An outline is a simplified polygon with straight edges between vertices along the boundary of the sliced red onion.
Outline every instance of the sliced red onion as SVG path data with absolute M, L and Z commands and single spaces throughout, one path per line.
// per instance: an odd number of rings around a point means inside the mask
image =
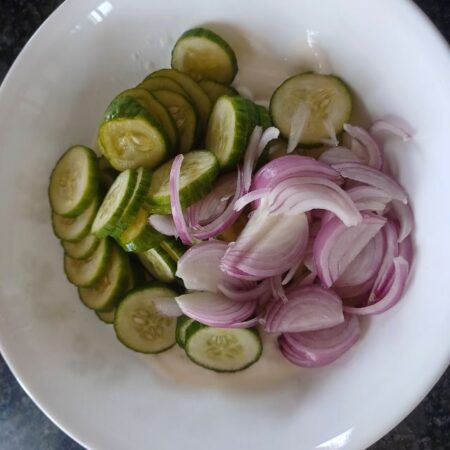
M 269 127 L 263 133 L 261 127 L 257 126 L 253 131 L 250 138 L 248 146 L 245 153 L 243 168 L 244 189 L 247 193 L 250 188 L 252 179 L 252 175 L 255 165 L 268 143 L 273 140 L 278 138 L 280 133 L 278 129 L 274 127 Z
M 311 110 L 307 103 L 303 102 L 299 102 L 297 108 L 292 116 L 291 123 L 289 138 L 288 140 L 287 153 L 291 153 L 298 145 L 308 122 L 311 114 Z
M 344 322 L 331 328 L 317 331 L 313 331 L 301 333 L 287 333 L 280 336 L 279 341 L 280 350 L 287 359 L 298 366 L 311 368 L 324 366 L 333 362 L 341 356 L 353 346 L 358 340 L 361 334 L 358 317 L 347 314 L 344 314 Z
M 221 215 L 208 224 L 201 227 L 192 234 L 197 238 L 203 240 L 212 238 L 218 235 L 228 228 L 233 225 L 240 216 L 239 212 L 234 211 L 234 205 L 239 198 L 244 194 L 244 186 L 243 184 L 241 171 L 238 167 L 238 174 L 236 184 L 236 188 L 234 196 L 230 201 L 228 205 Z
M 331 146 L 336 147 L 338 146 L 339 142 L 336 135 L 336 131 L 334 126 L 332 122 L 329 118 L 324 118 L 323 121 L 324 126 L 329 136 L 329 139 L 324 140 L 323 143 L 328 144 L 328 142 Z
M 357 156 L 355 152 L 345 147 L 335 147 L 325 151 L 318 157 L 319 161 L 326 163 L 331 165 L 336 164 L 348 162 L 362 162 L 362 160 Z
M 361 163 L 346 163 L 336 164 L 332 166 L 335 169 L 345 178 L 361 182 L 379 189 L 394 199 L 396 199 L 406 204 L 408 201 L 407 194 L 403 187 L 395 180 L 384 173 L 378 170 Z
M 153 303 L 158 313 L 165 316 L 172 317 L 178 317 L 184 314 L 183 313 L 177 303 L 173 297 L 170 298 L 166 297 L 157 298 L 153 299 Z
M 282 283 L 282 279 L 281 275 L 277 275 L 270 278 L 270 285 L 274 299 L 280 300 L 284 302 L 285 302 L 289 301 L 285 293 Z
M 359 225 L 352 227 L 347 227 L 337 218 L 332 219 L 325 223 L 317 236 L 313 246 L 313 255 L 316 271 L 323 285 L 330 288 L 336 280 L 341 276 L 356 257 L 379 231 L 386 224 L 386 219 L 380 216 L 368 213 L 363 213 L 362 221 Z
M 262 188 L 260 189 L 254 190 L 244 195 L 237 200 L 234 206 L 234 211 L 239 211 L 249 204 L 255 201 L 255 200 L 259 200 L 265 197 L 267 197 L 270 192 L 270 188 Z
M 223 282 L 219 283 L 218 287 L 218 291 L 225 295 L 228 298 L 235 301 L 241 301 L 260 300 L 263 295 L 267 294 L 270 290 L 270 279 L 266 279 L 254 287 L 246 287 L 245 289 L 242 287 L 239 289 L 229 283 Z M 238 279 L 238 281 L 242 283 L 243 280 Z M 252 283 L 251 281 L 246 283 Z
M 369 304 L 373 303 L 382 296 L 392 278 L 394 269 L 393 266 L 393 260 L 398 252 L 398 235 L 396 226 L 392 222 L 388 221 L 385 225 L 382 231 L 384 238 L 385 245 L 383 258 L 371 292 L 368 301 Z
M 398 221 L 400 227 L 398 239 L 398 242 L 402 242 L 404 239 L 410 235 L 414 227 L 414 219 L 412 210 L 408 203 L 407 205 L 393 199 L 391 206 L 390 215 Z
M 328 165 L 313 158 L 299 155 L 286 155 L 271 161 L 263 166 L 255 175 L 252 182 L 251 190 L 263 188 L 272 188 L 276 186 L 281 182 L 289 178 L 310 176 L 313 177 L 321 177 L 326 178 L 337 183 L 341 183 L 342 179 L 337 171 L 333 169 Z
M 185 315 L 206 325 L 217 327 L 229 327 L 234 326 L 247 319 L 254 313 L 256 306 L 256 301 L 242 302 L 238 302 L 231 300 L 220 294 L 208 292 L 195 292 L 183 295 L 174 298 Z
M 317 286 L 305 286 L 291 291 L 287 294 L 288 302 L 274 302 L 269 305 L 265 317 L 265 330 L 272 333 L 281 332 L 301 332 L 317 330 L 333 327 L 344 321 L 342 309 L 342 301 L 333 291 Z
M 354 139 L 358 141 L 362 144 L 366 151 L 366 156 L 365 160 L 369 166 L 379 170 L 383 167 L 383 156 L 380 148 L 375 140 L 371 137 L 369 133 L 362 128 L 350 125 L 351 124 L 344 124 L 344 130 Z
M 360 211 L 372 211 L 381 213 L 385 210 L 387 205 L 392 199 L 392 198 L 383 191 L 377 188 L 370 186 L 364 186 L 358 186 L 348 189 L 347 193 L 353 201 L 356 207 Z
M 297 263 L 292 266 L 286 274 L 284 278 L 282 279 L 282 283 L 281 283 L 283 286 L 288 284 L 293 278 L 303 263 L 300 259 Z
M 172 215 L 178 236 L 184 244 L 191 245 L 193 241 L 186 223 L 181 206 L 179 195 L 180 171 L 184 157 L 181 153 L 175 157 L 171 167 L 169 181 L 170 195 L 170 199 Z
M 171 215 L 158 215 L 154 214 L 149 216 L 148 221 L 151 226 L 156 230 L 161 233 L 168 236 L 177 236 L 177 231 L 173 219 Z
M 306 274 L 300 277 L 293 280 L 286 290 L 286 292 L 292 291 L 297 289 L 301 287 L 313 285 L 317 277 L 317 273 L 308 271 Z
M 408 263 L 411 269 L 412 264 L 414 251 L 413 248 L 413 243 L 411 237 L 411 236 L 406 237 L 403 241 L 399 243 L 398 247 L 398 251 L 396 255 L 396 256 L 400 256 L 404 258 Z
M 206 225 L 215 220 L 223 214 L 228 205 L 230 200 L 234 195 L 236 191 L 238 172 L 236 171 L 222 176 L 217 180 L 211 192 L 198 202 L 187 208 L 187 214 L 191 227 L 196 228 Z
M 361 222 L 361 214 L 356 208 L 353 202 L 346 192 L 330 180 L 324 178 L 314 177 L 299 177 L 285 180 L 272 189 L 268 199 L 270 207 L 270 211 L 275 214 L 282 214 L 287 215 L 304 213 L 313 209 L 324 209 L 332 212 L 337 216 L 348 226 L 356 225 Z
M 306 215 L 288 216 L 270 214 L 265 210 L 260 209 L 255 211 L 244 229 L 239 236 L 236 242 L 229 245 L 221 265 L 222 269 L 231 276 L 249 280 L 259 280 L 281 274 L 287 271 L 296 263 L 303 258 L 308 241 L 308 221 Z
M 376 120 L 372 125 L 369 130 L 370 134 L 375 135 L 381 132 L 388 132 L 392 134 L 401 138 L 405 142 L 412 138 L 411 134 L 406 130 L 388 120 Z
M 382 298 L 380 298 L 373 304 L 363 307 L 344 307 L 344 311 L 351 314 L 360 315 L 366 315 L 379 314 L 389 309 L 397 303 L 402 296 L 405 289 L 409 271 L 409 264 L 403 257 L 399 256 L 394 258 L 393 263 L 394 270 L 392 280 L 389 287 Z

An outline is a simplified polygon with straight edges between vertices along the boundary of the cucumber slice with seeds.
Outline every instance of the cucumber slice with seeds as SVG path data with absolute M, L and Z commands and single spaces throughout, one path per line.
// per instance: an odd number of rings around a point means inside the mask
M 106 270 L 102 277 L 93 285 L 89 287 L 79 288 L 79 295 L 81 300 L 88 308 L 100 311 L 111 311 L 122 297 L 128 289 L 131 272 L 130 266 L 127 255 L 118 247 L 114 245 L 111 252 L 111 256 Z
M 179 194 L 182 207 L 187 207 L 199 200 L 211 190 L 212 185 L 218 174 L 219 168 L 217 158 L 209 151 L 198 150 L 186 153 L 181 167 L 180 176 Z M 170 172 L 173 161 L 172 159 L 160 167 L 154 172 L 151 185 L 149 192 L 147 205 L 151 212 L 162 214 L 171 214 L 170 202 L 169 179 Z
M 280 129 L 281 134 L 288 139 L 295 114 L 302 102 L 307 105 L 310 111 L 310 115 L 300 139 L 299 145 L 319 145 L 323 139 L 329 138 L 329 134 L 324 123 L 325 120 L 329 120 L 338 135 L 343 129 L 343 125 L 350 120 L 352 108 L 352 100 L 350 92 L 345 83 L 336 76 L 316 74 L 310 72 L 292 76 L 282 83 L 273 94 L 270 103 L 270 113 L 275 126 Z
M 103 239 L 93 254 L 89 258 L 83 259 L 75 259 L 65 255 L 64 258 L 64 270 L 69 281 L 79 287 L 88 287 L 94 285 L 105 273 L 108 267 L 108 263 L 110 259 L 112 248 L 112 243 L 107 239 Z
M 66 217 L 75 217 L 81 214 L 91 204 L 92 200 L 98 191 L 99 183 L 99 171 L 97 158 L 94 151 L 84 146 L 78 145 L 69 148 L 61 157 L 56 164 L 50 177 L 49 190 L 49 198 L 52 209 L 56 214 Z
M 133 220 L 128 226 L 124 232 L 117 237 L 117 240 L 124 250 L 128 252 L 143 252 L 158 246 L 165 236 L 154 229 L 148 222 L 148 217 L 149 215 L 145 208 L 141 208 Z
M 155 118 L 165 131 L 170 143 L 171 153 L 176 153 L 179 143 L 179 139 L 178 130 L 172 117 L 164 105 L 160 102 L 147 90 L 143 88 L 132 88 L 134 89 L 129 89 L 118 95 L 123 96 L 128 96 L 134 98 L 139 101 L 140 104 L 146 108 L 151 115 Z
M 178 93 L 166 90 L 157 90 L 152 93 L 168 110 L 175 122 L 180 136 L 180 153 L 185 153 L 191 149 L 197 139 L 197 135 L 199 132 L 199 126 L 198 115 L 195 107 L 187 97 Z
M 178 93 L 182 95 L 187 96 L 188 95 L 184 88 L 177 82 L 173 79 L 161 76 L 162 77 L 151 77 L 151 76 L 144 79 L 138 86 L 147 90 L 151 92 L 158 90 L 167 90 Z
M 235 95 L 239 95 L 238 91 L 234 88 L 217 82 L 216 81 L 204 79 L 199 82 L 200 87 L 205 91 L 209 98 L 212 104 L 214 105 L 218 98 L 224 95 L 228 95 L 232 96 Z
M 78 241 L 86 237 L 90 233 L 92 224 L 94 220 L 101 202 L 99 194 L 95 194 L 88 207 L 79 215 L 73 218 L 68 218 L 57 214 L 53 212 L 52 215 L 52 223 L 54 232 L 57 237 L 62 240 L 72 242 Z
M 187 356 L 196 364 L 204 368 L 218 372 L 235 372 L 243 370 L 254 364 L 260 357 L 262 353 L 262 343 L 258 331 L 252 328 L 245 329 L 231 328 L 218 328 L 210 327 L 194 321 L 186 330 L 185 349 Z
M 206 130 L 206 128 L 212 105 L 208 97 L 201 87 L 189 76 L 177 70 L 171 69 L 162 69 L 152 73 L 149 77 L 164 77 L 171 78 L 182 86 L 192 100 L 196 107 L 200 117 L 201 127 Z
M 106 111 L 98 132 L 98 144 L 104 155 L 115 169 L 121 171 L 130 168 L 144 167 L 153 168 L 165 160 L 170 156 L 170 143 L 166 133 L 159 123 L 140 102 L 130 96 L 120 96 L 113 100 Z
M 176 341 L 178 345 L 182 348 L 184 348 L 186 335 L 186 331 L 187 329 L 195 320 L 190 318 L 190 317 L 184 315 L 177 318 L 176 331 Z
M 141 167 L 136 170 L 137 176 L 135 187 L 133 192 L 125 208 L 122 213 L 120 218 L 114 227 L 112 234 L 115 238 L 120 236 L 135 219 L 141 208 L 141 206 L 147 195 L 150 187 L 152 176 L 152 172 L 148 169 Z
M 92 233 L 99 237 L 104 237 L 112 234 L 124 211 L 127 207 L 128 203 L 134 192 L 137 179 L 137 171 L 129 169 L 123 172 L 118 176 L 109 190 L 99 209 L 95 219 L 92 225 Z
M 84 259 L 90 257 L 95 251 L 100 243 L 100 239 L 93 235 L 90 234 L 83 239 L 77 242 L 61 241 L 65 254 L 72 258 L 79 259 Z
M 153 303 L 154 299 L 160 299 L 164 298 L 173 299 L 178 293 L 166 287 L 155 284 L 151 284 L 144 287 L 135 289 L 129 293 L 120 303 L 116 311 L 114 323 L 114 328 L 118 339 L 127 347 L 137 352 L 146 353 L 160 353 L 172 347 L 175 343 L 176 318 L 164 316 L 160 315 L 156 310 Z
M 236 56 L 233 50 L 225 40 L 215 33 L 205 28 L 194 28 L 183 33 L 176 43 L 172 51 L 171 64 L 173 68 L 189 74 L 196 81 L 207 79 L 213 80 L 221 83 L 228 84 L 232 82 L 236 74 L 238 69 Z
M 103 311 L 95 311 L 96 314 L 99 319 L 103 322 L 107 324 L 112 324 L 114 323 L 115 313 L 116 309 L 114 309 L 110 311 L 101 312 Z
M 169 283 L 174 282 L 177 265 L 175 261 L 170 257 L 168 253 L 159 246 L 154 248 L 150 249 L 145 252 L 137 254 L 143 266 L 144 266 L 154 278 L 164 283 Z
M 249 135 L 256 124 L 254 106 L 247 100 L 239 96 L 222 96 L 217 100 L 212 111 L 208 127 L 206 138 L 206 148 L 212 151 L 216 156 L 222 169 L 231 169 L 235 167 L 243 156 L 246 148 Z

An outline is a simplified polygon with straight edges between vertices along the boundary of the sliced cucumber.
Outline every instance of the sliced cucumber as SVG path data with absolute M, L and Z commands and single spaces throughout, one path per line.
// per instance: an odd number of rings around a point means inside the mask
M 309 107 L 310 115 L 299 141 L 300 145 L 319 145 L 323 139 L 330 138 L 324 122 L 326 119 L 332 124 L 337 135 L 343 130 L 343 125 L 350 120 L 352 109 L 352 100 L 350 92 L 345 83 L 336 76 L 316 74 L 309 72 L 291 77 L 282 83 L 273 94 L 270 103 L 270 113 L 274 124 L 285 138 L 289 138 L 292 122 L 300 104 L 304 103 Z
M 114 309 L 110 311 L 101 312 L 103 311 L 95 311 L 96 314 L 99 319 L 105 323 L 109 324 L 113 324 L 114 323 L 115 313 L 116 309 Z
M 151 92 L 158 90 L 167 90 L 178 93 L 182 95 L 187 96 L 188 95 L 184 88 L 177 82 L 173 79 L 161 76 L 162 77 L 155 77 L 149 76 L 142 81 L 138 86 L 147 90 Z
M 164 298 L 173 299 L 178 293 L 166 287 L 160 286 L 156 284 L 151 285 L 135 289 L 129 293 L 120 303 L 116 311 L 114 323 L 114 329 L 119 340 L 127 347 L 137 352 L 146 353 L 160 353 L 172 347 L 175 343 L 176 319 L 172 317 L 162 316 L 156 310 L 153 303 L 154 299 L 160 299 Z
M 133 192 L 125 208 L 122 213 L 120 218 L 117 222 L 111 235 L 116 238 L 120 236 L 135 219 L 139 212 L 142 204 L 146 198 L 150 187 L 152 176 L 152 172 L 148 169 L 141 167 L 136 170 L 137 176 L 135 187 Z
M 161 248 L 166 251 L 169 256 L 176 262 L 177 262 L 186 251 L 188 248 L 175 238 L 165 237 L 163 241 L 160 244 Z
M 218 159 L 221 169 L 231 169 L 235 167 L 242 157 L 246 149 L 248 138 L 255 125 L 255 110 L 253 105 L 247 100 L 239 96 L 222 96 L 217 100 L 212 111 L 208 127 L 206 138 L 206 148 L 214 152 Z
M 187 316 L 184 315 L 177 318 L 176 331 L 176 341 L 178 345 L 182 348 L 184 348 L 187 328 L 195 321 Z
M 135 99 L 128 96 L 120 96 L 113 100 L 107 109 L 103 120 L 100 126 L 98 135 L 99 147 L 112 166 L 120 171 L 130 168 L 144 167 L 153 168 L 162 162 L 170 156 L 170 143 L 166 133 L 162 127 L 148 111 L 148 110 Z
M 131 271 L 127 255 L 118 247 L 114 244 L 106 272 L 103 275 L 95 284 L 89 287 L 79 288 L 79 295 L 82 301 L 88 308 L 100 311 L 111 311 L 126 292 L 128 290 Z
M 262 343 L 258 331 L 252 328 L 245 329 L 231 328 L 218 328 L 210 327 L 194 321 L 186 330 L 185 349 L 187 356 L 195 363 L 207 369 L 219 372 L 235 372 L 243 370 L 258 361 L 262 353 Z
M 132 97 L 139 101 L 158 122 L 162 127 L 166 133 L 167 136 L 170 143 L 170 149 L 172 154 L 177 152 L 179 141 L 178 131 L 175 123 L 165 106 L 158 101 L 147 89 L 137 87 L 137 88 L 129 89 L 118 95 Z
M 131 252 L 143 252 L 158 246 L 165 236 L 154 229 L 148 222 L 148 217 L 149 215 L 145 208 L 141 208 L 133 220 L 128 226 L 124 232 L 117 237 L 117 240 L 124 250 Z
M 199 84 L 204 91 L 205 91 L 209 98 L 212 104 L 214 105 L 218 98 L 224 95 L 228 95 L 232 96 L 235 95 L 239 95 L 238 91 L 234 88 L 230 86 L 225 85 L 212 80 L 205 79 L 200 81 L 199 80 Z
M 173 68 L 189 74 L 196 81 L 207 79 L 213 80 L 221 83 L 228 84 L 232 82 L 237 72 L 238 68 L 236 56 L 233 50 L 225 40 L 215 33 L 207 29 L 201 28 L 194 28 L 183 33 L 176 43 L 172 51 L 172 55 L 171 64 Z
M 52 224 L 55 235 L 62 240 L 71 242 L 78 241 L 86 237 L 90 233 L 92 224 L 94 220 L 100 205 L 100 196 L 96 193 L 87 208 L 79 215 L 73 218 L 68 218 L 57 214 L 53 212 L 52 215 Z
M 75 217 L 79 215 L 88 208 L 98 191 L 99 183 L 99 171 L 97 158 L 93 150 L 81 145 L 77 145 L 69 148 L 61 157 L 56 164 L 50 177 L 49 190 L 49 198 L 52 209 L 56 214 L 66 217 Z
M 127 169 L 121 173 L 116 179 L 106 195 L 99 209 L 92 226 L 92 233 L 99 237 L 104 237 L 112 234 L 121 218 L 124 211 L 127 207 L 128 203 L 134 192 L 137 180 L 137 173 L 135 170 Z
M 168 110 L 172 116 L 174 120 L 178 130 L 180 138 L 180 143 L 179 147 L 180 153 L 184 153 L 191 149 L 197 139 L 197 136 L 199 132 L 199 121 L 195 106 L 186 96 L 169 90 L 157 90 L 152 93 Z
M 272 122 L 269 111 L 264 107 L 265 106 L 255 104 L 256 112 L 257 110 L 258 120 L 258 125 L 262 127 L 264 129 L 268 128 L 272 126 Z
M 174 282 L 177 265 L 175 261 L 169 256 L 165 250 L 158 246 L 147 251 L 139 254 L 138 255 L 141 262 L 154 278 L 165 283 L 169 283 Z
M 182 163 L 180 174 L 179 194 L 182 207 L 187 207 L 199 200 L 210 191 L 213 183 L 217 176 L 219 171 L 219 167 L 217 159 L 214 154 L 208 151 L 197 150 L 186 154 Z M 169 178 L 173 160 L 171 160 L 160 167 L 154 172 L 148 198 L 148 207 L 152 213 L 167 214 L 171 214 L 169 183 Z
M 110 259 L 112 250 L 112 243 L 107 239 L 103 239 L 93 254 L 89 258 L 83 259 L 75 259 L 65 255 L 64 258 L 64 270 L 69 281 L 73 284 L 79 287 L 87 287 L 92 286 L 100 280 L 106 272 L 108 267 L 108 263 Z
M 171 78 L 182 86 L 195 105 L 199 114 L 202 128 L 206 129 L 212 105 L 208 97 L 201 87 L 189 76 L 177 70 L 171 69 L 161 69 L 151 74 L 150 77 L 164 77 Z
M 79 259 L 84 259 L 90 257 L 95 251 L 100 243 L 100 239 L 90 233 L 88 236 L 77 242 L 61 241 L 65 254 L 72 258 Z

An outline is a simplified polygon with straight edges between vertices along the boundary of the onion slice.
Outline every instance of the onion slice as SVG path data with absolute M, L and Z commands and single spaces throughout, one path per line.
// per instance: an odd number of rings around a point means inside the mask
M 333 218 L 324 224 L 314 242 L 313 247 L 313 255 L 315 267 L 318 275 L 323 285 L 330 288 L 336 280 L 340 277 L 369 242 L 380 230 L 386 224 L 386 219 L 380 216 L 364 212 L 362 221 L 359 225 L 352 227 L 347 227 L 337 218 Z
M 303 102 L 299 102 L 298 106 L 293 115 L 292 115 L 290 131 L 287 149 L 287 153 L 292 153 L 300 142 L 303 133 L 311 114 L 311 110 L 307 103 Z
M 288 302 L 274 302 L 269 305 L 265 317 L 265 330 L 270 333 L 283 332 L 301 332 L 317 330 L 333 327 L 344 321 L 342 309 L 342 301 L 333 291 L 317 286 L 312 285 L 298 288 L 287 293 Z
M 357 186 L 349 189 L 347 192 L 350 197 L 353 201 L 356 207 L 360 211 L 372 211 L 382 213 L 386 208 L 388 204 L 392 199 L 391 197 L 381 190 L 377 188 L 370 186 L 366 186 Z
M 369 166 L 373 167 L 379 170 L 383 167 L 383 156 L 380 148 L 377 143 L 367 131 L 362 128 L 350 125 L 351 124 L 344 124 L 344 130 L 354 139 L 360 142 L 366 151 L 366 155 L 365 160 Z
M 332 166 L 335 169 L 345 178 L 361 182 L 379 189 L 394 199 L 396 199 L 406 204 L 408 201 L 407 194 L 403 187 L 399 183 L 389 176 L 378 170 L 361 163 L 346 163 L 336 164 Z
M 280 336 L 279 341 L 280 350 L 285 357 L 294 364 L 303 367 L 320 367 L 331 363 L 340 357 L 354 345 L 358 341 L 361 332 L 358 317 L 347 314 L 344 314 L 344 322 L 331 328 L 317 331 L 313 331 L 301 333 L 287 333 Z
M 220 294 L 207 292 L 195 292 L 183 295 L 174 298 L 185 315 L 206 325 L 217 327 L 235 327 L 241 322 L 247 319 L 254 313 L 256 306 L 256 301 L 242 302 L 238 302 L 231 300 Z
M 409 204 L 406 205 L 398 201 L 394 200 L 391 204 L 390 216 L 397 220 L 399 224 L 400 228 L 398 238 L 398 242 L 401 242 L 410 235 L 414 227 L 414 218 L 412 210 Z
M 221 263 L 221 268 L 232 277 L 250 280 L 260 280 L 284 273 L 300 260 L 303 259 L 308 241 L 308 220 L 305 214 L 287 216 L 270 214 L 264 209 L 258 209 L 253 214 L 235 243 L 230 243 Z
M 183 243 L 187 245 L 192 245 L 193 241 L 186 223 L 181 206 L 179 195 L 180 171 L 184 157 L 181 153 L 175 157 L 171 167 L 169 179 L 170 200 L 172 215 L 177 233 Z
M 155 214 L 149 216 L 148 221 L 151 226 L 156 230 L 161 233 L 168 236 L 177 236 L 177 231 L 173 219 L 171 215 L 159 215 Z
M 325 151 L 326 152 L 322 153 L 318 159 L 320 161 L 331 165 L 336 164 L 348 162 L 362 162 L 362 161 L 355 152 L 345 147 L 339 146 L 340 147 L 335 147 Z
M 394 258 L 393 263 L 394 270 L 392 280 L 389 287 L 383 297 L 371 305 L 359 308 L 355 307 L 344 307 L 344 311 L 351 314 L 362 315 L 370 315 L 382 313 L 394 306 L 401 298 L 405 289 L 409 271 L 409 264 L 403 257 L 399 256 Z
M 370 128 L 369 131 L 370 134 L 375 135 L 381 132 L 388 132 L 392 134 L 401 138 L 405 142 L 411 139 L 411 133 L 390 121 L 383 119 L 382 120 L 378 120 L 373 123 Z

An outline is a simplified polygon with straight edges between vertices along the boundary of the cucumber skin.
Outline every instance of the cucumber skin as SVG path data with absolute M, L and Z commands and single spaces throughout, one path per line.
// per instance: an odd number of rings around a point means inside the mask
M 240 96 L 230 96 L 226 95 L 219 98 L 215 105 L 211 114 L 211 119 L 213 118 L 214 110 L 220 101 L 229 101 L 232 105 L 236 115 L 237 115 L 237 121 L 240 121 L 240 130 L 236 130 L 233 145 L 233 150 L 226 161 L 221 159 L 216 155 L 218 159 L 220 167 L 222 171 L 229 171 L 235 168 L 242 158 L 246 150 L 249 138 L 254 128 L 258 123 L 257 113 L 253 102 Z M 208 147 L 208 138 L 209 126 L 206 139 L 206 147 Z M 207 149 L 213 152 L 214 154 L 214 149 Z
M 122 248 L 127 252 L 134 252 L 141 253 L 157 247 L 161 242 L 165 236 L 153 229 L 151 229 L 151 226 L 147 224 L 147 228 L 146 228 L 134 239 L 126 243 L 119 241 Z
M 141 257 L 145 259 L 150 267 L 150 269 L 144 265 L 145 268 L 151 275 L 162 283 L 173 283 L 176 279 L 175 275 L 177 268 L 177 263 L 160 247 L 156 247 L 147 251 L 156 250 L 159 256 L 166 264 L 168 266 L 171 273 L 171 278 L 162 279 L 159 269 L 156 266 L 156 270 L 152 261 L 147 257 L 146 252 L 141 253 Z
M 195 321 L 187 316 L 183 315 L 177 318 L 176 333 L 176 341 L 179 346 L 184 349 L 184 348 L 186 333 L 187 328 L 193 323 L 195 322 Z M 191 322 L 187 326 L 186 328 L 186 325 L 187 322 Z
M 183 244 L 179 241 L 177 239 L 165 236 L 165 238 L 160 244 L 163 250 L 170 256 L 173 261 L 177 263 L 181 257 L 189 248 Z
M 87 208 L 99 189 L 100 181 L 100 172 L 97 155 L 95 153 L 91 148 L 83 145 L 71 145 L 60 157 L 53 168 L 49 178 L 48 193 L 49 202 L 52 210 L 59 215 L 66 217 L 73 218 L 79 215 Z M 86 153 L 88 157 L 89 165 L 89 175 L 87 183 L 88 188 L 84 193 L 78 204 L 71 210 L 62 214 L 59 212 L 54 210 L 52 203 L 50 190 L 51 188 L 53 174 L 58 164 L 70 150 L 77 147 L 81 147 L 86 150 Z
M 64 256 L 64 271 L 69 282 L 79 287 L 91 287 L 97 283 L 105 274 L 108 266 L 108 262 L 111 257 L 112 247 L 113 243 L 108 239 L 106 239 L 105 246 L 105 251 L 99 265 L 102 268 L 98 272 L 93 279 L 92 279 L 87 283 L 82 285 L 78 285 L 72 281 L 68 274 L 66 267 L 67 256 Z
M 256 328 L 247 328 L 247 330 L 253 333 L 258 341 L 260 350 L 255 359 L 246 365 L 238 369 L 234 370 L 222 370 L 213 368 L 199 363 L 192 358 L 187 351 L 186 352 L 187 357 L 195 364 L 208 370 L 211 370 L 218 373 L 234 373 L 239 372 L 246 369 L 256 363 L 260 358 L 262 354 L 263 348 L 262 340 L 258 331 Z M 184 348 L 186 349 L 186 345 L 191 337 L 192 336 L 202 329 L 211 327 L 195 321 L 187 328 L 185 336 L 185 344 Z
M 119 247 L 115 246 L 111 251 L 118 251 L 120 255 L 121 261 L 122 266 L 123 264 L 123 269 L 120 274 L 118 282 L 116 288 L 109 299 L 106 304 L 99 308 L 93 308 L 86 304 L 83 299 L 81 289 L 78 289 L 80 299 L 85 306 L 90 309 L 94 310 L 98 312 L 107 312 L 117 307 L 118 304 L 125 294 L 126 294 L 128 286 L 128 281 L 130 276 L 131 270 L 130 264 L 127 256 Z M 107 271 L 110 267 L 109 265 Z M 109 259 L 112 261 L 112 258 Z
M 219 174 L 219 162 L 216 156 L 215 161 L 209 172 L 208 177 L 204 176 L 186 186 L 179 191 L 180 202 L 182 208 L 186 208 L 197 202 L 211 191 L 214 182 Z M 145 201 L 145 206 L 151 214 L 160 214 L 164 215 L 172 213 L 170 203 L 170 196 L 171 195 L 159 198 L 149 194 Z M 202 151 L 207 151 L 213 155 L 215 154 L 207 150 L 199 150 Z M 164 163 L 168 165 L 171 161 Z M 164 166 L 160 166 L 158 170 L 162 168 Z
M 275 98 L 276 94 L 286 83 L 295 78 L 301 75 L 314 74 L 316 73 L 312 71 L 308 71 L 300 74 L 293 75 L 282 82 L 275 90 L 272 94 L 270 101 L 269 110 L 271 119 L 274 126 L 280 130 L 280 137 L 289 138 L 289 136 L 282 133 L 275 119 L 273 116 L 272 109 L 273 99 Z M 327 77 L 331 77 L 335 79 L 344 89 L 351 100 L 353 99 L 351 91 L 348 85 L 339 77 L 335 75 L 326 75 Z M 300 141 L 298 145 L 301 148 L 315 148 L 323 146 L 322 142 L 304 142 Z M 343 133 L 343 127 L 339 130 L 335 130 L 337 138 Z M 349 122 L 352 112 L 352 105 L 348 115 L 348 117 L 345 122 Z
M 153 352 L 143 352 L 136 350 L 123 341 L 116 329 L 116 321 L 117 317 L 120 312 L 121 305 L 125 302 L 128 297 L 138 292 L 144 291 L 150 288 L 162 288 L 170 290 L 175 293 L 178 292 L 171 288 L 171 286 L 164 283 L 158 282 L 150 282 L 146 284 L 135 288 L 134 288 L 128 292 L 125 296 L 119 303 L 117 307 L 115 316 L 115 320 L 113 324 L 116 334 L 117 339 L 126 347 L 136 353 L 145 354 L 157 354 L 162 353 L 168 350 L 173 347 L 176 343 L 176 341 L 172 344 L 166 348 Z
M 105 238 L 114 234 L 117 226 L 122 216 L 123 212 L 127 209 L 129 201 L 133 194 L 136 186 L 137 178 L 137 174 L 135 170 L 131 169 L 126 169 L 130 171 L 130 179 L 129 184 L 125 192 L 123 197 L 115 211 L 113 215 L 109 219 L 102 227 L 95 231 L 93 230 L 93 226 L 95 223 L 95 218 L 92 225 L 91 230 L 92 234 L 100 238 Z M 109 190 L 100 206 L 98 212 L 100 210 L 109 192 Z
M 99 143 L 98 144 L 106 160 L 112 165 L 114 169 L 121 171 L 123 169 L 115 167 L 110 156 L 106 153 L 101 138 L 101 130 L 103 126 L 110 121 L 124 119 L 140 118 L 150 123 L 152 127 L 156 128 L 161 136 L 165 146 L 164 155 L 153 167 L 167 160 L 170 156 L 170 142 L 165 131 L 162 127 L 144 107 L 135 99 L 129 96 L 118 96 L 110 103 L 105 112 L 101 123 L 99 127 L 98 139 Z
M 200 27 L 196 27 L 198 28 L 193 28 L 184 32 L 177 41 L 174 46 L 171 53 L 171 65 L 175 70 L 180 70 L 174 67 L 173 67 L 174 53 L 178 43 L 182 41 L 183 39 L 192 37 L 197 38 L 205 38 L 217 44 L 229 57 L 232 69 L 232 75 L 229 80 L 224 81 L 224 83 L 231 84 L 236 75 L 238 71 L 238 65 L 236 56 L 234 51 L 230 45 L 220 36 L 212 31 L 208 29 Z

